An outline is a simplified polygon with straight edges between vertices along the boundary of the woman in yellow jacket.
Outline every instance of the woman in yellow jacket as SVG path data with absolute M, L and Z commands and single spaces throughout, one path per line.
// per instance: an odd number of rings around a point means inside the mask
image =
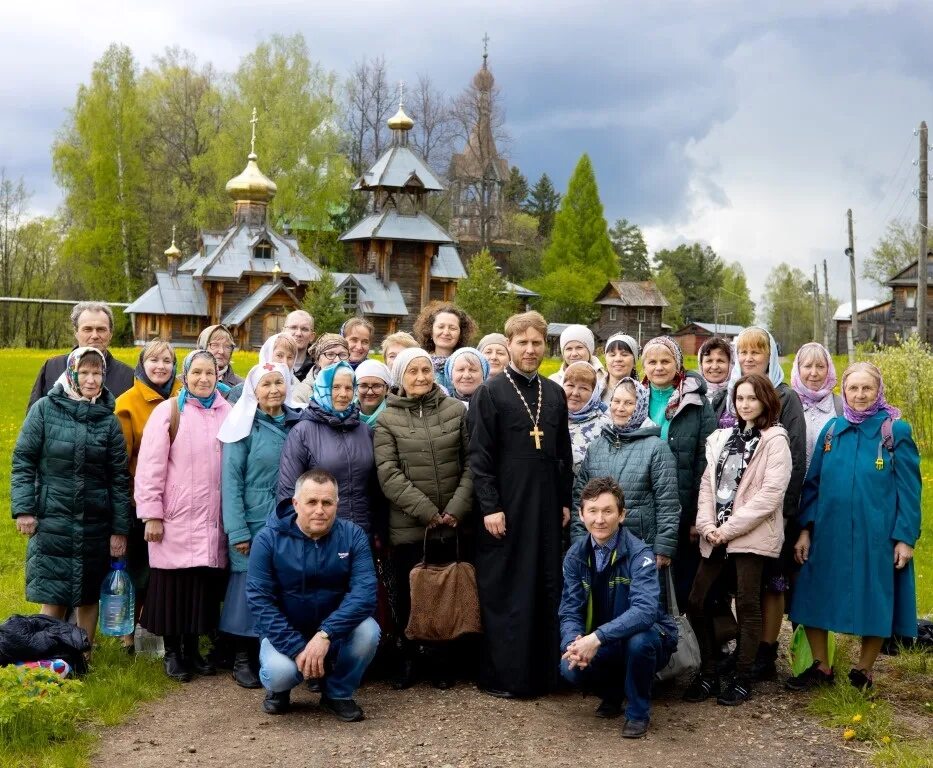
M 133 483 L 143 430 L 151 414 L 158 404 L 178 394 L 182 383 L 176 379 L 176 353 L 167 341 L 157 338 L 148 342 L 141 351 L 134 373 L 134 385 L 116 400 L 115 414 L 118 418 L 126 443 L 129 466 L 130 484 L 130 498 L 133 498 Z M 133 582 L 136 595 L 136 616 L 137 622 L 143 604 L 149 576 L 148 555 L 148 546 L 144 539 L 144 525 L 133 514 L 133 527 L 128 538 L 127 551 L 127 570 Z M 132 655 L 134 647 L 134 637 L 131 633 L 123 638 L 124 650 Z

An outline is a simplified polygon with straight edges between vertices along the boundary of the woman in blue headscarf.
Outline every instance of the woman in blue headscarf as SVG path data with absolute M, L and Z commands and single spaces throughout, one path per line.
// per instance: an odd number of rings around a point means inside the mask
M 372 431 L 361 419 L 356 396 L 355 372 L 347 361 L 339 361 L 321 369 L 314 381 L 311 400 L 299 421 L 290 432 L 283 448 L 278 485 L 278 501 L 292 500 L 297 478 L 309 469 L 320 468 L 328 471 L 336 478 L 338 486 L 338 516 L 360 525 L 368 533 L 371 528 L 372 493 L 376 483 Z
M 464 403 L 467 408 L 474 392 L 489 377 L 489 364 L 484 356 L 478 349 L 471 347 L 461 347 L 450 354 L 445 363 L 444 372 L 445 377 L 451 386 L 448 394 Z

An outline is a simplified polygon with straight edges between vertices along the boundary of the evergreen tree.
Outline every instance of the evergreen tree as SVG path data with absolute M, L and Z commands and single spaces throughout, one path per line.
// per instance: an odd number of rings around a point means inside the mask
M 309 284 L 304 299 L 302 308 L 314 318 L 318 334 L 326 332 L 337 333 L 350 314 L 344 308 L 344 302 L 342 294 L 337 292 L 337 286 L 332 273 L 323 269 L 320 279 Z
M 520 209 L 524 204 L 529 192 L 528 181 L 517 166 L 512 166 L 510 170 L 510 175 L 504 186 L 503 194 L 506 204 L 514 210 Z
M 620 275 L 623 280 L 640 281 L 651 279 L 651 270 L 646 242 L 640 228 L 635 224 L 624 218 L 616 221 L 609 231 L 610 240 L 619 262 Z
M 554 222 L 554 218 L 560 204 L 561 196 L 555 189 L 548 175 L 544 173 L 528 194 L 523 210 L 537 218 L 538 222 L 538 232 L 541 237 L 546 238 L 550 236 Z
M 556 216 L 550 243 L 542 258 L 543 277 L 538 281 L 536 290 L 543 296 L 545 311 L 550 320 L 563 322 L 591 322 L 598 314 L 598 309 L 592 301 L 607 281 L 618 277 L 618 264 L 609 237 L 592 165 L 588 156 L 583 154 L 572 175 Z
M 456 296 L 457 304 L 475 320 L 482 335 L 492 332 L 501 332 L 507 318 L 513 313 L 515 305 L 514 294 L 508 291 L 504 280 L 501 276 L 492 257 L 487 249 L 483 249 L 471 259 L 467 271 L 467 277 L 459 282 Z

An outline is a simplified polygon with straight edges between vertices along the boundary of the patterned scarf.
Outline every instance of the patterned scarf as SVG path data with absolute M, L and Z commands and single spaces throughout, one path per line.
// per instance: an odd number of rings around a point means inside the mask
M 209 395 L 205 397 L 198 396 L 191 393 L 188 387 L 187 378 L 188 373 L 195 359 L 199 358 L 209 359 L 212 363 L 216 374 L 218 370 L 216 360 L 212 354 L 207 350 L 197 349 L 190 352 L 185 358 L 183 362 L 181 375 L 183 386 L 179 393 L 178 397 L 179 413 L 183 412 L 185 403 L 188 398 L 192 397 L 199 401 L 204 408 L 210 408 L 214 401 L 217 391 L 217 383 L 215 378 L 215 387 Z
M 312 397 L 315 403 L 327 412 L 341 420 L 345 420 L 358 411 L 359 407 L 355 401 L 351 401 L 350 405 L 342 411 L 338 411 L 334 408 L 332 396 L 333 392 L 333 383 L 337 374 L 342 371 L 349 371 L 353 380 L 354 398 L 356 394 L 356 380 L 355 373 L 351 365 L 346 361 L 339 362 L 326 366 L 322 369 L 314 381 Z
M 649 389 L 636 380 L 630 377 L 624 377 L 613 389 L 613 396 L 622 384 L 630 382 L 634 385 L 636 396 L 636 405 L 632 415 L 624 425 L 616 425 L 613 421 L 612 428 L 613 432 L 617 435 L 627 434 L 635 431 L 643 425 L 648 416 L 649 404 Z
M 744 473 L 761 439 L 761 431 L 756 426 L 743 431 L 737 425 L 731 431 L 717 462 L 717 471 L 716 475 L 719 480 L 719 485 L 716 491 L 716 524 L 719 528 L 728 520 L 733 511 L 737 491 Z M 734 480 L 727 488 L 722 485 L 723 471 L 727 463 L 732 457 L 739 462 L 735 470 Z
M 842 379 L 843 401 L 843 415 L 850 423 L 859 424 L 883 410 L 893 419 L 901 419 L 901 411 L 886 401 L 884 394 L 884 384 L 880 370 L 872 364 L 867 362 L 858 362 L 849 366 L 844 373 Z M 878 386 L 878 393 L 874 402 L 865 411 L 856 411 L 851 408 L 845 398 L 846 379 L 854 372 L 867 372 L 874 378 Z
M 792 388 L 798 395 L 805 409 L 824 400 L 827 396 L 831 396 L 837 381 L 837 377 L 833 361 L 829 352 L 823 345 L 816 342 L 809 342 L 801 347 L 796 354 L 793 364 L 791 378 Z M 822 355 L 827 365 L 827 376 L 821 389 L 817 391 L 811 390 L 800 378 L 800 360 L 804 353 L 810 350 L 818 350 Z
M 665 411 L 665 416 L 669 421 L 676 412 L 683 395 L 683 386 L 686 376 L 683 364 L 683 355 L 682 351 L 676 342 L 668 336 L 660 336 L 648 341 L 643 348 L 641 359 L 643 367 L 646 354 L 652 346 L 661 346 L 667 349 L 674 358 L 677 371 L 673 380 L 669 386 L 673 387 L 674 391 L 668 401 Z M 646 387 L 650 384 L 646 375 L 642 382 Z

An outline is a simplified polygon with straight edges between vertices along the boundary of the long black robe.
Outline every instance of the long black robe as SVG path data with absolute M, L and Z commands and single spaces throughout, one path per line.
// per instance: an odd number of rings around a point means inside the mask
M 498 540 L 477 524 L 476 571 L 484 630 L 484 650 L 480 673 L 480 686 L 530 697 L 547 692 L 556 683 L 560 653 L 558 615 L 562 583 L 562 506 L 570 507 L 572 488 L 572 456 L 566 400 L 561 386 L 541 377 L 543 399 L 539 427 L 544 433 L 539 451 L 530 435 L 532 420 L 505 374 L 489 379 L 473 395 L 467 417 L 471 434 L 469 458 L 477 501 L 483 516 L 504 510 L 507 534 Z M 531 381 L 511 369 L 507 370 L 535 415 L 538 397 L 538 377 Z

